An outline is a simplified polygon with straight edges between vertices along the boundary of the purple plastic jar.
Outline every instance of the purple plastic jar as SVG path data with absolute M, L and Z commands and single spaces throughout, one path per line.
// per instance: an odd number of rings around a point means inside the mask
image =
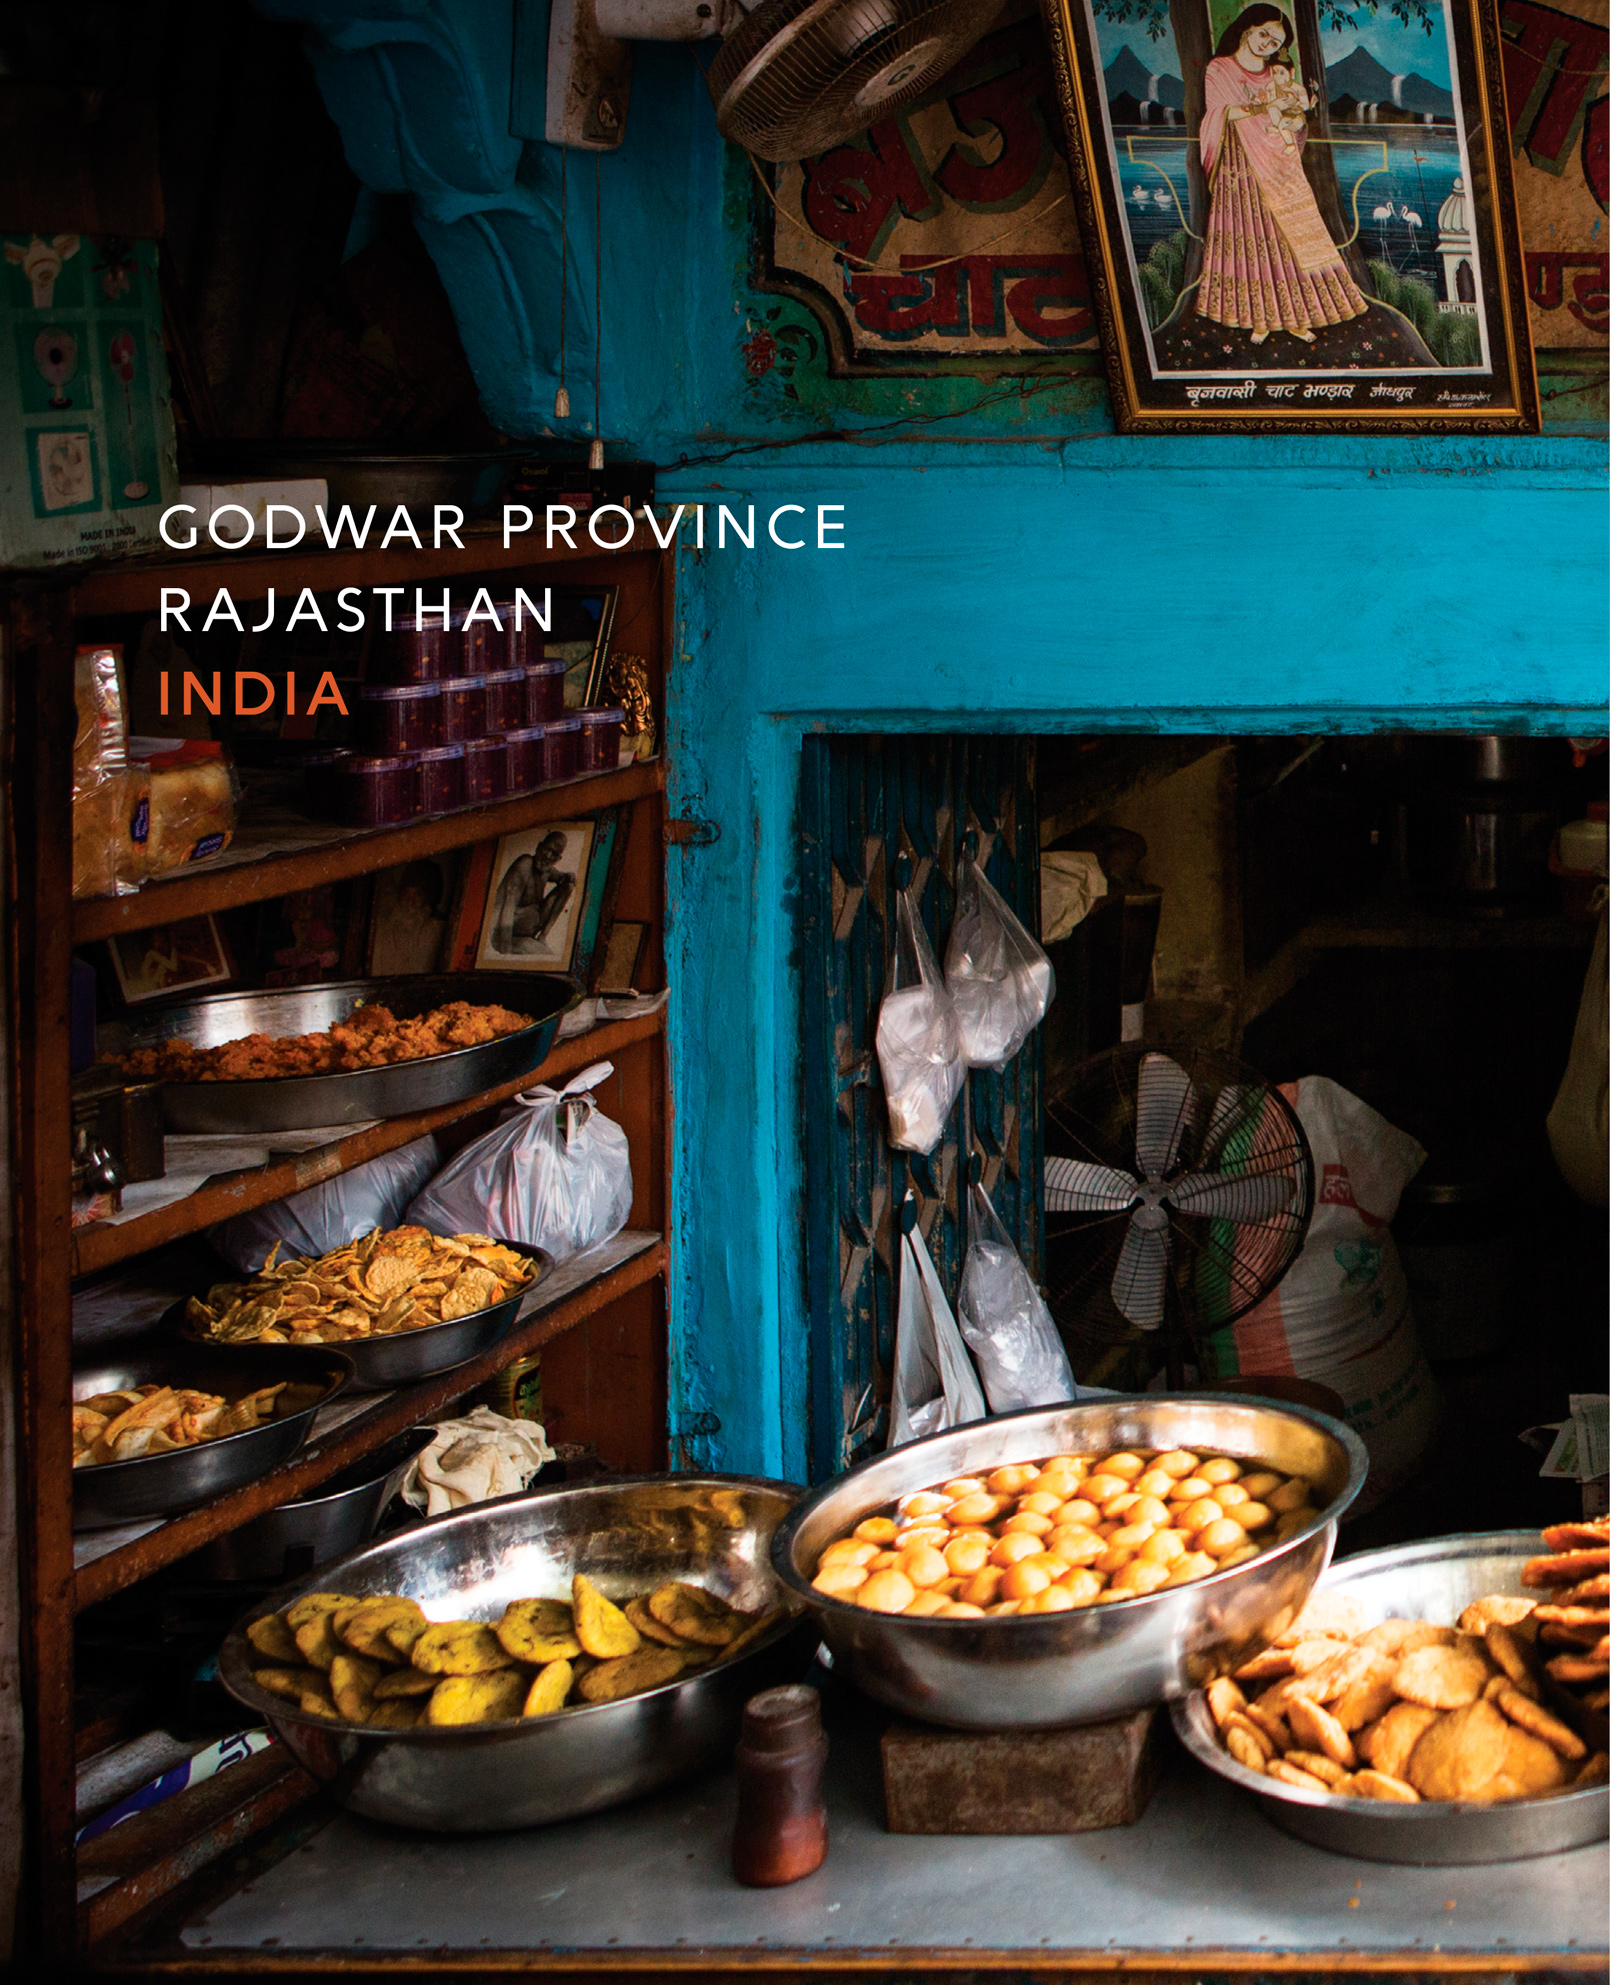
M 530 664 L 524 670 L 525 694 L 524 720 L 527 725 L 559 720 L 564 714 L 564 685 L 566 665 L 562 660 L 545 660 Z
M 507 668 L 491 672 L 485 678 L 485 734 L 504 733 L 523 727 L 528 720 L 525 711 L 525 678 L 523 669 Z
M 442 744 L 440 685 L 433 683 L 397 685 L 366 685 L 359 691 L 359 734 L 362 747 L 367 754 L 392 755 L 428 748 Z
M 464 768 L 464 804 L 471 806 L 502 798 L 508 790 L 507 778 L 508 762 L 504 736 L 483 736 L 466 740 L 455 748 L 460 752 Z
M 543 784 L 552 784 L 573 778 L 577 772 L 582 727 L 577 717 L 566 717 L 543 725 L 544 769 Z
M 546 769 L 547 765 L 546 726 L 536 725 L 511 730 L 506 737 L 508 776 L 508 790 L 511 795 L 537 789 L 548 782 Z
M 458 644 L 457 672 L 461 674 L 484 674 L 493 670 L 501 670 L 509 665 L 507 629 L 512 626 L 513 602 L 494 602 L 504 624 L 501 628 L 480 615 L 473 624 L 466 625 L 462 614 L 454 614 L 455 638 Z
M 425 815 L 436 815 L 460 809 L 465 803 L 465 770 L 462 744 L 456 744 L 428 749 L 416 754 L 420 788 L 420 812 Z
M 422 625 L 412 614 L 395 617 L 390 630 L 377 630 L 372 640 L 368 662 L 368 678 L 376 684 L 397 685 L 433 682 L 458 671 L 458 633 L 441 625 L 441 615 L 428 616 Z
M 455 743 L 487 734 L 485 675 L 466 675 L 444 680 L 440 685 L 441 705 L 440 737 L 433 741 L 443 744 Z
M 585 708 L 578 713 L 580 732 L 577 771 L 582 773 L 617 769 L 624 723 L 624 710 L 618 707 Z
M 421 815 L 419 765 L 412 753 L 390 755 L 350 756 L 337 772 L 340 823 L 361 828 L 391 827 L 414 819 Z

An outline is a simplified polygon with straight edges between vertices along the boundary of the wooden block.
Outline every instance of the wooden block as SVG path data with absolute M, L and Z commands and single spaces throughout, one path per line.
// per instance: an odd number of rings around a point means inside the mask
M 1009 1835 L 1074 1833 L 1135 1823 L 1145 1811 L 1160 1769 L 1159 1714 L 1154 1708 L 1103 1724 L 1038 1731 L 956 1731 L 902 1721 L 892 1724 L 881 1740 L 887 1829 L 894 1833 Z

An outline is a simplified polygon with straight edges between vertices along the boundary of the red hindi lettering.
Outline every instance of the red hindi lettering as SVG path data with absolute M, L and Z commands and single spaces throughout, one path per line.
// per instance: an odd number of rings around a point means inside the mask
M 858 260 L 873 260 L 901 217 L 928 221 L 939 213 L 943 198 L 928 184 L 920 159 L 912 155 L 904 125 L 892 117 L 872 126 L 861 143 L 843 146 L 804 162 L 803 210 L 809 226 L 819 238 Z
M 1502 0 L 1500 19 L 1506 96 L 1513 142 L 1537 167 L 1559 175 L 1587 118 L 1587 105 L 1607 59 L 1607 27 L 1531 0 Z
M 992 159 L 981 148 L 958 143 L 950 148 L 934 173 L 935 182 L 956 202 L 973 209 L 999 210 L 1022 203 L 1043 182 L 1056 156 L 1046 107 L 1051 94 L 1051 75 L 1044 43 L 1037 30 L 1032 42 L 1027 36 L 1028 21 L 989 37 L 974 54 L 1005 65 L 982 81 L 948 96 L 950 110 L 960 130 L 974 140 L 996 135 L 1000 143 Z

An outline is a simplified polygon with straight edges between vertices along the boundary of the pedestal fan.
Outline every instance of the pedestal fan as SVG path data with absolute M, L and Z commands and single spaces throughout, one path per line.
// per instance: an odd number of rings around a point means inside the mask
M 1045 1199 L 1050 1306 L 1054 1316 L 1098 1341 L 1120 1342 L 1133 1330 L 1164 1330 L 1170 1385 L 1182 1382 L 1185 1347 L 1251 1311 L 1276 1286 L 1302 1247 L 1312 1210 L 1315 1174 L 1310 1148 L 1297 1114 L 1278 1089 L 1243 1064 L 1205 1051 L 1163 1051 L 1132 1042 L 1084 1062 L 1047 1113 Z

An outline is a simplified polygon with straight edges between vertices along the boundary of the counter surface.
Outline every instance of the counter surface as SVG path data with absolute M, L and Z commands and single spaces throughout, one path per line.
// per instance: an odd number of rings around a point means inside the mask
M 196 1959 L 249 1951 L 378 1957 L 383 1953 L 530 1951 L 553 1962 L 579 1951 L 629 1964 L 653 1952 L 686 1964 L 700 1950 L 729 1964 L 747 1952 L 774 1965 L 785 1954 L 816 1962 L 882 1953 L 897 1961 L 945 1955 L 962 1964 L 1002 1953 L 1098 1965 L 1138 1956 L 1191 1965 L 1214 1953 L 1312 1959 L 1328 1970 L 1399 1954 L 1426 1970 L 1488 1957 L 1503 1971 L 1530 1957 L 1557 1967 L 1605 1963 L 1606 1847 L 1501 1865 L 1446 1869 L 1399 1868 L 1330 1855 L 1283 1835 L 1237 1790 L 1199 1770 L 1173 1743 L 1162 1783 L 1138 1825 L 1076 1836 L 930 1838 L 885 1833 L 876 1741 L 885 1721 L 827 1682 L 831 1854 L 817 1875 L 782 1891 L 743 1890 L 727 1868 L 736 1789 L 731 1773 L 716 1774 L 611 1813 L 518 1835 L 413 1836 L 342 1814 L 273 1865 L 185 1920 L 180 1945 Z

